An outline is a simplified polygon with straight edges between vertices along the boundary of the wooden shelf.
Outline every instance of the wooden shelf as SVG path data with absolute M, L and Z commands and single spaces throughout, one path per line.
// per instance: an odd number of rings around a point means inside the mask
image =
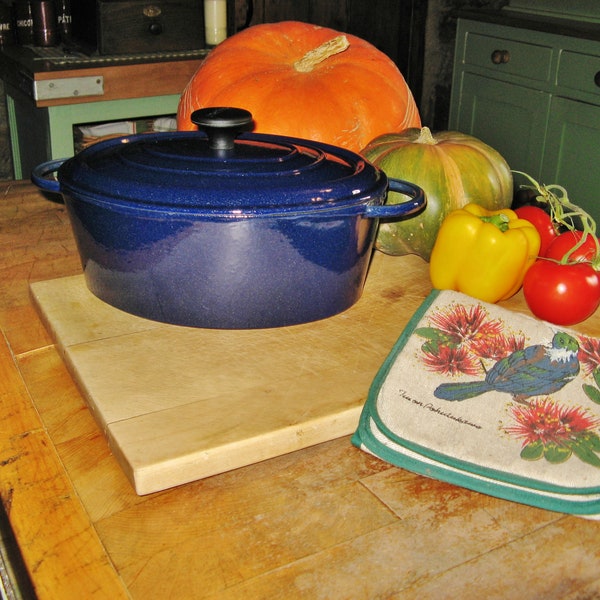
M 14 173 L 16 179 L 27 178 L 32 168 L 45 161 L 69 157 L 74 155 L 73 126 L 117 120 L 128 120 L 175 114 L 181 93 L 206 56 L 206 51 L 175 53 L 126 57 L 97 57 L 93 59 L 58 59 L 41 56 L 29 47 L 8 47 L 0 50 L 0 73 L 5 85 Z M 58 94 L 43 94 L 38 92 L 55 84 Z
M 100 96 L 81 96 L 48 100 L 35 100 L 37 108 L 74 104 L 89 103 L 103 101 L 150 97 L 176 94 L 180 94 L 202 62 L 202 58 L 183 61 L 157 62 L 141 64 L 94 67 L 60 72 L 43 72 L 35 73 L 34 80 L 40 81 L 61 78 L 94 77 L 102 77 L 104 82 L 104 94 Z

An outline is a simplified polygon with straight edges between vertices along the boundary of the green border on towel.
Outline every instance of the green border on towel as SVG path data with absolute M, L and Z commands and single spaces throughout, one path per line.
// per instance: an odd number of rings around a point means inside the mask
M 370 415 L 364 411 L 361 416 L 359 426 L 352 438 L 353 445 L 362 450 L 366 450 L 393 465 L 418 474 L 499 498 L 516 502 L 552 511 L 586 517 L 595 517 L 600 515 L 600 498 L 592 495 L 590 500 L 573 500 L 567 495 L 560 497 L 552 497 L 521 487 L 509 486 L 501 482 L 490 479 L 472 477 L 467 471 L 454 470 L 444 464 L 433 461 L 423 461 L 395 451 L 382 443 L 374 437 L 369 428 Z
M 373 380 L 360 418 L 358 427 L 351 440 L 354 446 L 367 450 L 392 464 L 412 471 L 494 496 L 560 512 L 585 515 L 600 513 L 600 499 L 596 497 L 600 492 L 600 486 L 585 488 L 576 488 L 557 485 L 486 467 L 455 458 L 400 437 L 383 424 L 377 412 L 377 399 L 382 386 L 397 358 L 423 317 L 441 293 L 441 290 L 432 290 L 412 316 Z M 369 419 L 373 420 L 379 432 L 395 444 L 427 459 L 427 461 L 421 461 L 396 451 L 377 440 L 370 431 Z M 590 496 L 590 501 L 578 501 L 568 496 Z M 555 496 L 550 497 L 542 492 L 547 492 Z

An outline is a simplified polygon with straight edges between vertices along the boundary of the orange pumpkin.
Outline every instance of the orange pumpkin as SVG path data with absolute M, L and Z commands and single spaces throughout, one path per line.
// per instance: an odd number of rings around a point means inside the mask
M 372 139 L 386 132 L 420 126 L 420 117 L 411 92 L 402 75 L 392 60 L 365 40 L 326 28 L 296 21 L 255 25 L 228 38 L 211 52 L 188 83 L 179 102 L 177 124 L 179 130 L 194 130 L 189 116 L 196 109 L 211 106 L 233 106 L 247 109 L 253 114 L 256 132 L 294 136 L 332 144 L 358 152 Z

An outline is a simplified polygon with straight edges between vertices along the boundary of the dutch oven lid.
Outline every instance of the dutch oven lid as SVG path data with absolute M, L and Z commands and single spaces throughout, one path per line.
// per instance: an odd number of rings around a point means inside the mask
M 57 173 L 61 191 L 97 203 L 106 203 L 136 210 L 208 211 L 212 214 L 262 214 L 358 206 L 362 204 L 381 201 L 388 186 L 385 174 L 355 153 L 322 143 L 273 135 L 244 133 L 252 126 L 252 116 L 247 110 L 232 108 L 209 108 L 194 112 L 191 119 L 202 131 L 144 134 L 117 138 L 94 144 L 62 164 Z

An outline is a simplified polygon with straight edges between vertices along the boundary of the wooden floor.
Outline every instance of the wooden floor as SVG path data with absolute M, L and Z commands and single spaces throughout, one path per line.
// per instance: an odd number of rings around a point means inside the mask
M 397 469 L 351 446 L 348 436 L 149 496 L 137 496 L 112 454 L 29 299 L 28 282 L 75 274 L 80 270 L 64 207 L 49 201 L 26 183 L 13 183 L 0 190 L 0 346 L 0 496 L 40 599 L 179 599 L 384 599 L 589 600 L 600 597 L 600 524 L 493 498 Z M 398 305 L 398 333 L 409 315 L 403 314 L 403 266 L 420 259 L 399 259 L 398 280 L 393 282 Z M 600 320 L 582 324 L 582 331 L 600 334 Z M 513 305 L 523 311 L 522 298 Z

